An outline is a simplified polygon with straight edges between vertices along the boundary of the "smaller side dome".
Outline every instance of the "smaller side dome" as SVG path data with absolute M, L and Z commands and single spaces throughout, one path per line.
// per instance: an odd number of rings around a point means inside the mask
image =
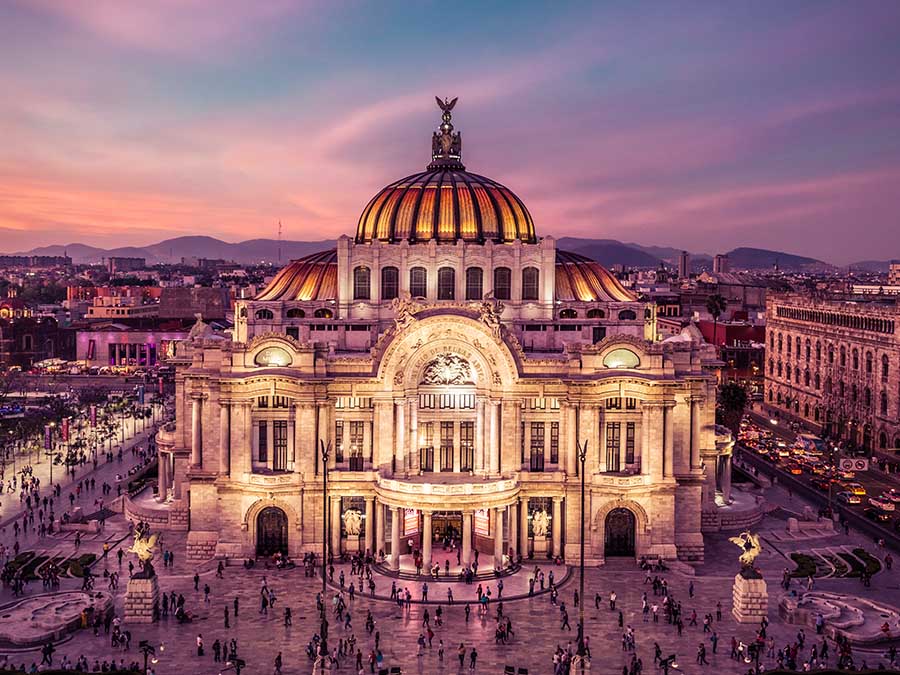
M 599 263 L 585 256 L 561 250 L 556 251 L 556 300 L 563 302 L 592 302 L 596 301 L 635 302 L 637 298 L 623 286 L 615 276 Z
M 337 249 L 333 249 L 313 254 L 293 261 L 279 271 L 266 288 L 253 299 L 260 301 L 308 301 L 333 299 L 337 297 Z

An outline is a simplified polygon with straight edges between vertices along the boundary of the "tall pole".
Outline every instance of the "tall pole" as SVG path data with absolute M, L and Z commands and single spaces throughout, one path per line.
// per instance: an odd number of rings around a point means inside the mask
M 588 442 L 585 438 L 583 446 L 576 444 L 580 466 L 581 491 L 580 508 L 580 556 L 579 565 L 580 569 L 579 588 L 579 616 L 577 653 L 582 658 L 581 665 L 583 670 L 586 653 L 584 639 L 584 607 L 585 603 L 584 586 L 585 531 L 585 466 Z
M 323 470 L 323 513 L 322 578 L 322 604 L 320 634 L 321 639 L 320 648 L 323 656 L 328 655 L 327 642 L 328 625 L 327 614 L 327 587 L 326 582 L 327 578 L 328 544 L 328 528 L 329 516 L 327 486 L 328 460 L 331 448 L 331 441 L 326 442 L 320 438 L 320 447 Z

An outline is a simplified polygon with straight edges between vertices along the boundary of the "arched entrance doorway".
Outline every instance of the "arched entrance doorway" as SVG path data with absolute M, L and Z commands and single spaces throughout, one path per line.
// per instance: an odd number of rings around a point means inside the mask
M 256 551 L 258 556 L 270 556 L 277 552 L 287 554 L 288 546 L 288 534 L 287 517 L 281 509 L 276 507 L 267 507 L 261 511 L 257 517 L 257 542 Z
M 635 553 L 635 516 L 631 511 L 625 508 L 617 508 L 610 511 L 605 520 L 605 557 L 628 556 L 633 557 Z

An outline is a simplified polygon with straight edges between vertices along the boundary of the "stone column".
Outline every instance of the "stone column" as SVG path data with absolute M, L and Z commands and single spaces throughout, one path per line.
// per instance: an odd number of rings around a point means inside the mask
M 400 566 L 400 552 L 401 548 L 400 541 L 400 525 L 402 517 L 402 510 L 399 506 L 392 509 L 392 519 L 391 528 L 392 536 L 391 555 L 390 568 L 394 571 L 398 571 Z
M 386 546 L 385 537 L 385 524 L 386 512 L 385 508 L 380 502 L 376 502 L 376 506 L 375 510 L 376 514 L 376 520 L 375 524 L 376 530 L 376 548 L 372 553 L 377 557 L 379 551 L 384 551 Z
M 220 475 L 228 476 L 230 468 L 230 406 L 228 402 L 220 400 L 219 406 L 220 414 L 220 446 L 219 471 Z
M 722 491 L 723 497 L 727 504 L 731 498 L 731 486 L 732 464 L 732 455 L 729 454 L 724 457 L 722 480 Z
M 484 473 L 485 467 L 485 402 L 480 397 L 476 402 L 475 435 L 475 450 L 474 469 L 476 474 Z
M 418 402 L 416 398 L 413 398 L 410 403 L 410 428 L 409 432 L 410 442 L 408 446 L 409 450 L 409 472 L 416 473 L 419 469 L 419 448 L 418 425 L 417 413 L 418 411 Z
M 528 554 L 528 502 L 527 498 L 520 498 L 520 509 L 519 516 L 520 520 L 519 535 L 519 554 L 524 558 L 526 558 Z
M 650 411 L 646 403 L 642 403 L 641 422 L 641 429 L 640 462 L 642 475 L 650 475 L 651 463 L 650 452 Z
M 664 459 L 663 444 L 663 407 L 658 403 L 649 404 L 648 415 L 650 424 L 648 433 L 649 439 L 649 456 L 651 481 L 655 483 L 662 480 Z
M 517 503 L 513 503 L 507 507 L 508 513 L 509 527 L 508 548 L 513 549 L 517 548 L 518 536 L 518 524 L 519 520 L 516 511 Z
M 340 555 L 341 549 L 341 501 L 339 497 L 331 497 L 331 551 L 334 556 Z
M 396 448 L 395 455 L 396 459 L 395 466 L 395 470 L 399 473 L 404 473 L 406 469 L 406 443 L 409 437 L 407 432 L 405 410 L 407 404 L 405 399 L 395 401 L 396 440 Z
M 202 399 L 200 394 L 194 394 L 192 397 L 192 412 L 191 419 L 192 423 L 191 444 L 191 464 L 199 468 L 202 464 L 202 418 L 201 420 L 202 411 L 201 407 L 202 403 Z
M 500 405 L 500 401 L 490 401 L 490 461 L 489 470 L 490 474 L 495 475 L 499 474 L 500 470 L 500 418 L 499 420 Z
M 691 415 L 691 426 L 690 430 L 691 444 L 691 452 L 690 463 L 691 469 L 700 468 L 701 464 L 700 454 L 701 444 L 701 428 L 700 424 L 702 405 L 702 399 L 696 398 L 691 399 L 690 407 Z
M 158 452 L 158 471 L 159 475 L 158 486 L 158 497 L 159 501 L 165 501 L 168 488 L 168 453 Z
M 673 403 L 668 403 L 664 409 L 664 416 L 665 420 L 664 429 L 664 476 L 668 478 L 674 476 L 674 413 L 675 407 Z
M 422 555 L 423 561 L 423 566 L 426 570 L 430 567 L 432 560 L 432 513 L 429 511 L 423 511 Z
M 462 537 L 462 554 L 461 561 L 464 566 L 472 563 L 472 539 L 473 511 L 463 511 L 462 516 L 463 520 Z
M 568 476 L 574 477 L 576 474 L 576 462 L 577 450 L 576 445 L 581 441 L 580 437 L 583 431 L 578 428 L 579 408 L 579 404 L 574 404 L 569 407 L 567 412 L 569 416 L 568 425 L 568 430 L 569 442 L 566 443 L 565 452 L 566 472 Z
M 365 548 L 367 552 L 374 553 L 374 497 L 365 497 L 365 531 L 364 535 L 365 539 Z
M 552 520 L 551 524 L 552 536 L 552 554 L 562 556 L 562 551 L 561 537 L 563 524 L 562 521 L 562 497 L 552 497 Z
M 495 517 L 494 540 L 494 569 L 501 569 L 503 560 L 503 526 L 504 520 L 503 516 L 504 512 L 502 506 L 494 509 Z

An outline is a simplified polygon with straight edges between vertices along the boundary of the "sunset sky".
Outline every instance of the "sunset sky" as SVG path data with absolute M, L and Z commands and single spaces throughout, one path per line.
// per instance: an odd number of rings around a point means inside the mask
M 0 8 L 0 252 L 24 250 L 44 244 L 141 245 L 184 234 L 207 234 L 230 241 L 275 236 L 280 218 L 286 239 L 313 240 L 351 233 L 366 202 L 381 186 L 428 164 L 431 133 L 440 120 L 433 96 L 459 96 L 453 122 L 463 134 L 463 159 L 470 170 L 490 176 L 512 188 L 531 210 L 539 235 L 609 238 L 713 253 L 744 245 L 790 251 L 839 263 L 900 257 L 900 1 L 723 3 L 643 2 L 322 2 L 295 0 L 158 0 L 154 1 L 6 0 Z

